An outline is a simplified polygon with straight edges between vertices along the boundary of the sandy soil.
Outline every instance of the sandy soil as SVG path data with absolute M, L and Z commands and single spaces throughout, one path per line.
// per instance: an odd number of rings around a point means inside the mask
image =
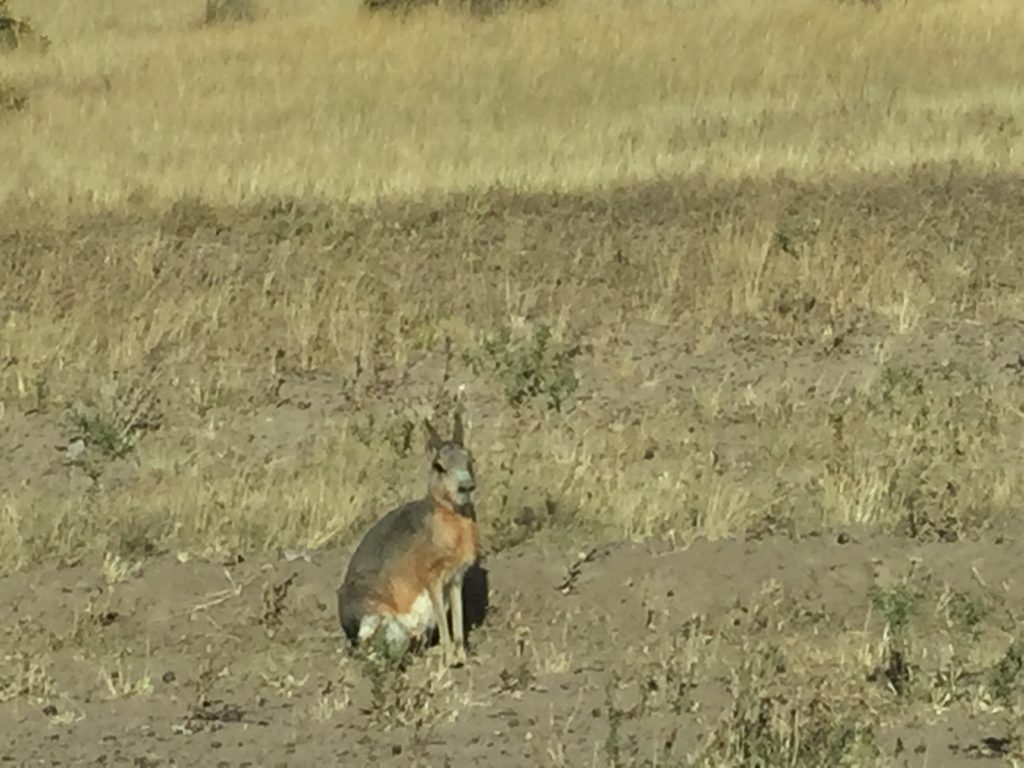
M 634 674 L 672 650 L 674 641 L 707 631 L 704 623 L 750 606 L 770 579 L 796 600 L 822 635 L 862 628 L 869 613 L 867 593 L 879 569 L 901 569 L 911 555 L 955 585 L 970 590 L 976 579 L 1013 585 L 1013 607 L 1024 608 L 1019 538 L 910 546 L 903 540 L 855 537 L 843 544 L 823 535 L 798 542 L 787 540 L 699 542 L 686 551 L 628 545 L 597 547 L 570 577 L 577 550 L 537 545 L 496 555 L 485 563 L 491 604 L 485 623 L 472 634 L 472 659 L 467 668 L 443 671 L 434 650 L 416 662 L 405 691 L 385 693 L 386 703 L 375 703 L 369 680 L 341 648 L 331 597 L 346 560 L 342 551 L 315 553 L 309 559 L 261 558 L 232 565 L 154 560 L 135 578 L 110 593 L 94 569 L 82 567 L 9 576 L 0 583 L 5 626 L 51 649 L 47 674 L 61 681 L 61 696 L 43 705 L 16 700 L 0 709 L 7 743 L 0 750 L 7 765 L 314 765 L 329 761 L 407 765 L 522 765 L 548 762 L 555 752 L 569 765 L 602 764 L 609 730 L 607 687 L 613 674 L 624 682 L 617 705 L 627 710 L 637 702 Z M 901 739 L 904 765 L 971 765 L 987 739 L 1004 737 L 995 720 L 949 711 L 885 732 L 881 742 L 891 751 Z M 694 687 L 682 716 L 659 711 L 624 726 L 644 746 L 680 757 L 693 751 L 726 702 L 727 675 L 724 669 Z M 91 660 L 106 644 L 126 649 L 120 685 L 148 676 L 152 693 L 113 700 L 97 686 L 97 665 Z M 266 594 L 286 582 L 291 586 L 277 599 Z

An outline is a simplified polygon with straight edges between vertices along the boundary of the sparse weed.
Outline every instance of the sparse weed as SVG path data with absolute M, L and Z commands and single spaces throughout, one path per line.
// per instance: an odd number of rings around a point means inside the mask
M 318 697 L 312 708 L 311 717 L 316 722 L 328 722 L 335 718 L 339 712 L 343 712 L 351 706 L 352 702 L 349 682 L 343 678 L 337 681 L 329 680 L 318 692 Z
M 949 626 L 958 632 L 966 635 L 972 640 L 976 641 L 985 620 L 990 615 L 990 608 L 985 602 L 964 592 L 947 588 L 940 600 L 940 609 L 944 615 Z
M 532 667 L 525 659 L 521 659 L 517 664 L 502 669 L 499 673 L 499 684 L 496 688 L 497 692 L 503 693 L 520 694 L 528 690 L 534 684 L 536 677 Z
M 397 457 L 402 458 L 408 456 L 415 446 L 416 426 L 410 419 L 400 416 L 387 419 L 382 423 L 371 413 L 355 423 L 352 427 L 352 433 L 361 444 L 368 448 L 372 447 L 377 440 L 389 447 Z
M 874 586 L 869 594 L 874 610 L 885 620 L 885 625 L 894 636 L 903 637 L 909 628 L 911 620 L 919 611 L 924 595 L 908 578 L 900 581 L 889 587 Z
M 874 585 L 869 595 L 873 608 L 884 619 L 884 656 L 881 669 L 877 672 L 899 696 L 908 694 L 914 681 L 915 669 L 911 661 L 912 651 L 910 627 L 911 621 L 920 609 L 924 596 L 920 589 L 912 582 L 912 574 L 888 587 Z
M 72 427 L 71 442 L 81 440 L 107 458 L 116 459 L 124 458 L 134 450 L 134 430 L 128 425 L 118 422 L 115 416 L 99 412 L 94 409 L 80 406 L 70 414 L 69 420 Z
M 53 694 L 55 684 L 42 657 L 25 651 L 13 651 L 0 656 L 0 703 L 23 697 L 36 701 L 43 699 Z
M 284 615 L 288 609 L 287 599 L 290 588 L 298 577 L 297 573 L 293 573 L 278 583 L 269 582 L 264 586 L 262 594 L 262 609 L 258 621 L 270 637 L 274 636 L 282 623 Z
M 119 655 L 113 665 L 103 665 L 99 672 L 99 678 L 111 699 L 117 699 L 148 696 L 153 693 L 154 687 L 148 671 L 137 675 L 130 665 L 125 664 L 124 657 Z
M 627 713 L 616 704 L 615 692 L 620 680 L 614 674 L 605 688 L 605 711 L 608 722 L 608 729 L 603 746 L 606 762 L 610 768 L 620 768 L 625 765 L 625 754 L 634 754 L 637 750 L 637 745 L 634 736 L 623 734 L 623 724 Z
M 50 41 L 46 36 L 39 33 L 29 21 L 15 17 L 9 8 L 7 0 L 0 0 L 0 53 L 17 49 L 45 52 L 50 48 Z
M 993 693 L 997 701 L 1005 706 L 1013 706 L 1021 703 L 1021 698 L 1024 693 L 1024 641 L 1015 640 L 997 664 L 990 670 L 989 681 Z
M 883 526 L 913 538 L 955 541 L 970 529 L 977 529 L 1008 509 L 1006 495 L 1008 478 L 1000 462 L 991 460 L 995 441 L 999 441 L 999 408 L 990 384 L 958 366 L 944 365 L 929 369 L 887 365 L 876 381 L 843 401 L 835 401 L 829 419 L 835 442 L 818 485 L 826 516 Z
M 29 96 L 27 91 L 22 88 L 0 81 L 0 117 L 7 113 L 16 113 L 24 111 L 27 107 L 29 102 Z
M 251 21 L 257 18 L 259 14 L 259 8 L 255 0 L 206 0 L 204 23 L 208 25 L 214 24 Z
M 865 766 L 873 764 L 881 756 L 876 741 L 876 723 L 828 698 L 820 686 L 795 690 L 785 685 L 786 662 L 776 646 L 762 644 L 748 649 L 730 682 L 731 703 L 692 764 L 710 767 L 738 765 L 761 766 Z
M 382 639 L 378 643 L 359 649 L 356 653 L 361 660 L 364 674 L 370 682 L 371 707 L 369 713 L 372 722 L 386 729 L 412 725 L 418 730 L 429 725 L 437 715 L 432 700 L 435 696 L 436 679 L 431 676 L 414 682 L 408 665 L 410 648 L 395 648 Z
M 135 385 L 123 387 L 113 380 L 103 387 L 100 401 L 93 404 L 77 403 L 68 411 L 67 418 L 70 430 L 69 445 L 81 441 L 85 450 L 90 450 L 107 460 L 123 459 L 134 452 L 138 436 L 148 430 L 158 429 L 161 419 L 156 411 L 154 398 L 145 388 Z M 72 462 L 83 461 L 80 449 Z
M 560 411 L 577 390 L 579 381 L 572 362 L 581 352 L 581 347 L 566 345 L 555 341 L 549 326 L 541 325 L 523 334 L 514 333 L 508 326 L 485 338 L 479 350 L 465 355 L 464 359 L 476 373 L 487 371 L 495 375 L 501 383 L 508 401 L 517 406 L 541 397 L 548 408 Z
M 108 552 L 104 556 L 101 570 L 108 588 L 133 578 L 137 578 L 141 573 L 141 564 L 136 561 L 126 560 L 119 556 Z

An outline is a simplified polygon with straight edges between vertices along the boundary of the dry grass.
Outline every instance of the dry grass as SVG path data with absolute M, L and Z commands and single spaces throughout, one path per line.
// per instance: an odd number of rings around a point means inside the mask
M 834 4 L 825 2 L 588 5 L 580 0 L 534 13 L 513 12 L 487 20 L 433 9 L 401 19 L 313 2 L 271 7 L 254 22 L 206 28 L 197 9 L 182 5 L 39 3 L 32 18 L 55 42 L 47 56 L 19 52 L 5 59 L 5 79 L 29 95 L 28 107 L 5 118 L 9 165 L 0 302 L 0 409 L 12 480 L 0 494 L 0 561 L 15 567 L 94 550 L 129 563 L 166 548 L 207 554 L 335 543 L 387 506 L 420 490 L 415 407 L 434 404 L 447 374 L 469 382 L 475 398 L 487 525 L 494 546 L 506 546 L 546 528 L 576 525 L 617 537 L 663 536 L 682 544 L 696 536 L 861 525 L 936 537 L 1000 523 L 1021 486 L 1017 437 L 1021 399 L 991 327 L 1024 317 L 1014 192 L 1021 134 L 1014 122 L 1022 66 L 1013 44 L 1021 13 L 1015 3 Z M 971 341 L 936 336 L 952 322 L 979 329 Z M 696 171 L 699 178 L 636 185 L 635 180 Z M 581 190 L 574 197 L 525 192 L 552 188 Z
M 13 566 L 107 552 L 129 563 L 166 548 L 214 556 L 271 548 L 345 544 L 366 519 L 421 491 L 423 469 L 416 409 L 436 406 L 440 390 L 468 381 L 482 485 L 480 504 L 491 547 L 508 546 L 546 529 L 582 528 L 615 538 L 661 536 L 682 545 L 697 537 L 864 527 L 927 538 L 960 536 L 1007 522 L 1021 490 L 1019 373 L 1006 367 L 1020 350 L 1001 328 L 1022 318 L 1020 263 L 1013 256 L 1020 225 L 1005 217 L 1015 182 L 943 175 L 839 185 L 706 186 L 685 182 L 581 198 L 514 198 L 498 193 L 431 206 L 331 209 L 294 201 L 234 210 L 183 202 L 163 214 L 142 209 L 51 226 L 45 209 L 27 209 L 4 230 L 0 379 L 10 482 L 0 496 L 0 559 Z
M 117 204 L 139 193 L 167 202 L 192 193 L 220 204 L 284 194 L 343 201 L 441 193 L 500 184 L 514 188 L 580 190 L 683 173 L 702 172 L 716 178 L 769 177 L 780 171 L 797 178 L 908 168 L 916 163 L 956 161 L 977 171 L 1019 169 L 1022 163 L 1021 86 L 1024 64 L 1017 50 L 1024 12 L 1015 0 L 917 0 L 871 4 L 811 0 L 684 2 L 593 2 L 573 0 L 537 13 L 512 13 L 487 20 L 432 9 L 403 20 L 361 12 L 356 2 L 317 0 L 266 4 L 267 15 L 255 23 L 201 29 L 202 4 L 126 0 L 97 4 L 58 0 L 40 0 L 31 7 L 33 22 L 54 41 L 50 54 L 5 57 L 5 77 L 31 93 L 31 110 L 3 129 L 8 151 L 0 197 L 28 195 L 62 207 L 69 200 Z

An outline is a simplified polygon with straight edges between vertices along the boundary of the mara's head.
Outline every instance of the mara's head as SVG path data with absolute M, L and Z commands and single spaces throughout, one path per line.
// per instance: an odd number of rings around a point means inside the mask
M 475 475 L 472 455 L 464 445 L 464 432 L 461 403 L 456 410 L 451 439 L 443 440 L 428 419 L 424 421 L 428 438 L 428 449 L 431 454 L 430 483 L 430 493 L 435 500 L 458 510 L 469 506 L 472 502 L 472 494 L 475 489 Z

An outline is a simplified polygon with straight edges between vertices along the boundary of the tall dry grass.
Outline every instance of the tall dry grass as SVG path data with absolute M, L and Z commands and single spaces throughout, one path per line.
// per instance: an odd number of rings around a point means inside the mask
M 886 185 L 876 180 L 841 186 L 667 184 L 575 198 L 516 197 L 497 193 L 432 205 L 330 210 L 302 201 L 276 201 L 241 210 L 185 202 L 155 217 L 143 208 L 54 222 L 45 207 L 0 224 L 0 564 L 12 567 L 106 551 L 129 560 L 167 549 L 218 556 L 277 547 L 348 545 L 368 519 L 422 491 L 424 466 L 415 408 L 433 406 L 444 381 L 444 340 L 453 341 L 452 382 L 468 382 L 480 478 L 479 507 L 489 547 L 508 546 L 549 530 L 589 537 L 659 537 L 683 544 L 695 537 L 859 527 L 926 537 L 963 535 L 1010 522 L 1021 489 L 1023 388 L 1012 368 L 1023 309 L 1015 180 L 924 174 Z M 571 362 L 581 384 L 565 413 L 548 411 L 543 398 L 517 406 L 505 396 L 509 372 L 475 371 L 460 359 L 506 328 L 515 336 L 551 325 L 555 345 L 581 345 Z
M 700 2 L 566 0 L 557 8 L 485 19 L 430 10 L 403 20 L 361 12 L 358 3 L 326 0 L 263 4 L 267 13 L 256 23 L 202 28 L 202 3 L 120 0 L 105 3 L 39 0 L 23 10 L 54 43 L 48 56 L 7 55 L 0 66 L 4 80 L 30 93 L 30 108 L 0 127 L 5 159 L 0 195 L 116 203 L 142 191 L 164 201 L 195 193 L 214 201 L 239 201 L 274 193 L 354 200 L 502 185 L 531 189 L 582 189 L 699 171 L 715 177 L 766 177 L 780 171 L 797 178 L 898 169 L 922 162 L 955 160 L 975 169 L 1017 170 L 1024 164 L 1024 129 L 1020 119 L 1024 62 L 1018 51 L 1024 12 L 1016 0 L 913 0 L 872 4 L 823 0 L 720 0 Z

